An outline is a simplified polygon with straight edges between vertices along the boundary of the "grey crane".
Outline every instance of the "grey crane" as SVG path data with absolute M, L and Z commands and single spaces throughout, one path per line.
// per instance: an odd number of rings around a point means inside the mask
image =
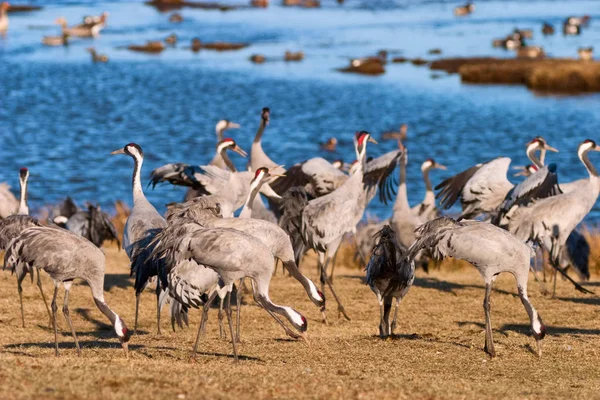
M 590 151 L 600 151 L 600 149 L 593 140 L 587 139 L 579 144 L 577 153 L 579 158 L 588 172 L 589 178 L 581 183 L 577 188 L 569 192 L 538 200 L 525 207 L 519 207 L 510 217 L 507 227 L 509 231 L 515 234 L 520 239 L 542 244 L 550 253 L 550 260 L 555 269 L 572 282 L 578 290 L 587 293 L 592 293 L 572 280 L 559 266 L 559 258 L 569 237 L 573 231 L 591 210 L 597 200 L 600 189 L 600 178 L 597 171 L 587 156 Z
M 275 260 L 271 250 L 258 239 L 239 230 L 228 228 L 209 228 L 197 226 L 190 232 L 185 232 L 176 236 L 164 237 L 157 249 L 157 255 L 164 258 L 168 270 L 183 260 L 191 260 L 198 264 L 214 270 L 219 276 L 218 289 L 213 291 L 204 305 L 203 314 L 194 349 L 195 355 L 199 341 L 204 330 L 209 308 L 216 296 L 226 299 L 226 312 L 232 340 L 234 357 L 237 363 L 237 341 L 233 330 L 231 304 L 231 293 L 234 283 L 243 278 L 251 278 L 255 301 L 265 309 L 286 331 L 292 337 L 304 337 L 307 327 L 307 321 L 303 316 L 291 307 L 277 305 L 269 299 L 269 284 L 273 273 Z M 301 335 L 296 334 L 283 323 L 276 314 L 284 316 Z
M 492 358 L 496 355 L 492 336 L 491 309 L 490 297 L 493 283 L 498 275 L 503 272 L 509 272 L 515 277 L 517 286 L 518 294 L 530 320 L 532 333 L 536 341 L 538 354 L 541 358 L 542 351 L 541 342 L 545 335 L 545 327 L 540 316 L 529 300 L 527 292 L 528 277 L 532 253 L 531 248 L 507 231 L 485 222 L 467 220 L 457 221 L 447 217 L 442 217 L 428 222 L 422 225 L 417 229 L 415 242 L 409 249 L 407 253 L 408 260 L 412 260 L 420 251 L 426 250 L 430 251 L 434 259 L 439 260 L 449 257 L 465 260 L 476 267 L 485 281 L 484 309 L 486 326 L 485 350 Z
M 222 120 L 218 121 L 215 127 L 217 139 L 217 142 L 221 142 L 224 138 L 224 132 L 229 129 L 237 129 L 241 127 L 240 125 L 232 121 L 223 119 L 225 120 Z
M 404 255 L 407 249 L 397 242 L 395 233 L 389 225 L 384 225 L 382 229 L 376 233 L 376 242 L 366 269 L 366 281 L 377 297 L 380 307 L 380 316 L 379 333 L 382 338 L 393 335 L 396 325 L 399 304 L 413 284 L 415 276 L 415 264 L 411 261 L 407 261 Z M 393 299 L 395 299 L 395 310 L 393 319 L 390 325 L 389 317 Z
M 270 108 L 264 107 L 261 112 L 261 120 L 251 148 L 249 164 L 251 172 L 262 167 L 270 168 L 276 168 L 273 173 L 279 174 L 283 174 L 286 170 L 280 165 L 271 160 L 264 151 L 262 147 L 262 136 L 266 127 L 270 121 Z
M 192 202 L 185 203 L 169 210 L 167 217 L 170 224 L 179 225 L 183 222 L 175 222 L 185 218 L 190 219 L 203 227 L 212 228 L 231 228 L 245 233 L 260 240 L 272 252 L 273 256 L 280 260 L 293 278 L 294 278 L 302 285 L 310 299 L 317 307 L 323 307 L 325 303 L 325 297 L 312 281 L 302 274 L 294 260 L 294 249 L 286 232 L 276 225 L 266 221 L 251 218 L 251 197 L 256 196 L 261 186 L 273 176 L 268 168 L 258 168 L 255 173 L 255 177 L 251 183 L 251 190 L 245 206 L 238 218 L 221 218 L 213 209 L 220 208 L 217 197 L 207 196 L 196 199 Z M 238 290 L 238 307 L 237 336 L 239 340 L 239 310 L 242 290 Z M 202 211 L 207 208 L 209 212 Z M 241 282 L 238 289 L 242 287 Z
M 440 199 L 441 206 L 445 209 L 450 208 L 459 198 L 462 208 L 461 218 L 473 218 L 483 215 L 487 217 L 493 217 L 514 186 L 507 178 L 507 172 L 512 159 L 505 157 L 500 157 L 487 162 L 478 164 L 452 177 L 445 180 L 434 188 L 439 191 L 435 198 Z M 543 168 L 542 161 L 535 156 L 535 152 L 539 149 L 544 149 L 552 151 L 557 151 L 538 137 L 527 144 L 526 152 L 528 157 L 539 169 Z M 543 193 L 538 193 L 539 198 Z
M 134 143 L 129 143 L 120 149 L 113 151 L 111 155 L 124 154 L 133 158 L 134 166 L 132 179 L 133 205 L 125 226 L 123 237 L 123 246 L 131 262 L 131 275 L 135 274 L 136 306 L 136 314 L 134 328 L 134 334 L 137 329 L 138 315 L 140 296 L 152 277 L 157 275 L 160 266 L 149 262 L 135 262 L 138 257 L 145 261 L 152 249 L 148 247 L 154 235 L 167 225 L 166 221 L 144 195 L 140 177 L 144 156 L 141 146 Z M 157 324 L 158 333 L 161 334 L 160 323 L 160 282 L 157 281 L 156 293 L 157 297 Z
M 80 235 L 84 237 L 93 243 L 98 247 L 102 247 L 103 241 L 116 241 L 119 248 L 121 247 L 120 241 L 115 227 L 108 214 L 101 210 L 100 205 L 88 203 L 87 210 L 81 210 L 75 209 L 76 211 L 70 215 L 58 215 L 51 220 L 59 226 Z M 73 204 L 71 198 L 67 199 Z
M 435 200 L 435 196 L 429 175 L 430 171 L 433 169 L 447 170 L 447 167 L 437 162 L 434 159 L 430 158 L 422 163 L 421 170 L 426 190 L 423 201 L 419 204 L 411 208 L 412 212 L 423 219 L 424 221 L 428 221 L 439 216 L 439 211 L 436 207 Z
M 29 173 L 28 168 L 21 168 L 19 173 L 20 189 L 20 202 L 17 211 L 19 213 L 10 215 L 5 218 L 0 220 L 0 250 L 6 250 L 13 239 L 17 237 L 27 228 L 35 226 L 40 226 L 39 222 L 36 218 L 29 216 L 29 209 L 27 203 L 27 192 Z M 39 289 L 49 317 L 49 321 L 52 321 L 50 309 L 43 290 L 40 272 L 41 271 L 37 270 L 37 285 Z M 21 280 L 18 283 L 18 290 L 20 303 L 22 322 L 22 326 L 25 327 L 24 316 L 24 311 L 22 297 L 22 291 Z M 31 275 L 33 281 L 33 272 Z
M 305 197 L 299 196 L 289 200 L 298 200 L 295 205 L 293 201 L 284 203 L 285 226 L 295 226 L 295 230 L 287 229 L 288 234 L 301 237 L 304 244 L 318 253 L 318 263 L 320 271 L 321 291 L 328 285 L 338 305 L 338 310 L 346 319 L 350 320 L 334 289 L 331 281 L 327 275 L 327 266 L 337 251 L 345 234 L 356 231 L 356 226 L 363 216 L 370 190 L 365 188 L 364 175 L 363 173 L 366 161 L 366 146 L 368 141 L 378 143 L 365 131 L 357 132 L 354 141 L 358 163 L 354 174 L 336 190 L 328 194 L 309 201 Z M 325 308 L 323 305 L 322 310 L 323 319 L 326 323 Z M 298 239 L 293 239 L 293 243 L 298 243 Z
M 105 257 L 102 251 L 86 239 L 71 232 L 59 228 L 35 226 L 26 229 L 15 239 L 10 244 L 5 255 L 4 262 L 7 267 L 15 272 L 19 283 L 24 279 L 27 273 L 33 274 L 33 269 L 43 270 L 51 276 L 55 283 L 55 288 L 51 307 L 55 344 L 55 353 L 58 357 L 57 321 L 56 317 L 58 288 L 62 282 L 65 289 L 63 312 L 68 323 L 79 355 L 81 355 L 81 349 L 70 316 L 68 305 L 70 288 L 74 279 L 82 279 L 87 283 L 91 290 L 94 301 L 98 308 L 111 322 L 124 350 L 127 356 L 130 335 L 125 322 L 106 304 L 103 291 L 105 272 Z

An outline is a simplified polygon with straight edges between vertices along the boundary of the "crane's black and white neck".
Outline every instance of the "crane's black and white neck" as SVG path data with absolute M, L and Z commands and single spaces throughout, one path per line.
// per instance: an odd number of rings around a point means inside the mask
M 29 215 L 29 210 L 27 202 L 28 191 L 27 189 L 28 185 L 29 171 L 27 168 L 21 168 L 19 177 L 20 189 L 20 198 L 19 207 L 17 211 L 17 215 Z
M 132 177 L 132 184 L 133 198 L 134 204 L 140 201 L 147 202 L 147 200 L 144 194 L 141 182 L 141 170 L 143 163 L 144 158 L 144 154 L 142 148 L 135 143 L 129 143 L 122 149 L 117 150 L 112 152 L 111 155 L 120 154 L 124 154 L 128 155 L 133 158 L 134 162 L 134 167 Z
M 580 144 L 578 148 L 578 156 L 581 161 L 585 166 L 590 176 L 590 180 L 597 182 L 599 181 L 599 176 L 597 171 L 593 164 L 589 161 L 588 153 L 591 151 L 600 151 L 600 149 L 593 140 L 587 139 Z

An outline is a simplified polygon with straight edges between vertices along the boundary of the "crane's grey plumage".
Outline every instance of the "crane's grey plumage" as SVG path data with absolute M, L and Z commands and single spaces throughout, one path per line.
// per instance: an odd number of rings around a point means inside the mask
M 407 249 L 397 242 L 394 231 L 389 225 L 384 225 L 382 229 L 376 233 L 376 242 L 366 269 L 366 280 L 372 291 L 376 294 L 380 307 L 380 319 L 379 332 L 381 337 L 393 336 L 396 325 L 398 308 L 400 302 L 413 284 L 415 275 L 415 266 L 413 261 L 409 261 L 403 256 Z M 389 317 L 393 299 L 397 300 L 393 319 L 390 325 Z
M 438 163 L 433 159 L 428 159 L 422 163 L 421 168 L 423 178 L 426 190 L 423 201 L 419 204 L 411 208 L 411 211 L 424 221 L 428 221 L 435 218 L 439 217 L 440 213 L 435 204 L 435 196 L 429 175 L 430 171 L 433 169 L 447 170 L 447 167 Z
M 589 178 L 572 191 L 536 201 L 525 207 L 519 207 L 508 220 L 508 230 L 521 239 L 542 244 L 550 253 L 552 265 L 565 276 L 572 281 L 578 290 L 588 293 L 588 291 L 570 279 L 558 266 L 560 254 L 563 250 L 569 236 L 590 211 L 596 202 L 600 189 L 600 178 L 595 168 L 590 161 L 588 155 L 589 151 L 600 151 L 600 147 L 593 141 L 588 139 L 582 142 L 578 148 L 578 155 L 588 172 Z
M 515 277 L 519 296 L 530 320 L 532 333 L 536 341 L 539 356 L 541 356 L 541 341 L 545 334 L 545 327 L 539 315 L 529 300 L 527 293 L 528 277 L 532 252 L 531 248 L 507 231 L 485 222 L 465 220 L 458 222 L 450 218 L 442 217 L 423 224 L 417 229 L 415 242 L 407 252 L 407 259 L 412 260 L 421 250 L 429 250 L 434 258 L 438 260 L 448 257 L 465 260 L 475 266 L 483 277 L 486 285 L 484 303 L 484 307 L 486 322 L 486 331 L 485 350 L 491 357 L 495 356 L 490 313 L 490 297 L 493 283 L 498 275 L 503 272 L 509 272 Z
M 131 262 L 131 274 L 135 275 L 136 305 L 136 314 L 134 332 L 137 328 L 138 313 L 140 296 L 152 276 L 157 276 L 162 266 L 150 262 L 137 262 L 138 258 L 145 261 L 148 257 L 152 250 L 150 244 L 154 236 L 167 225 L 166 221 L 146 198 L 143 191 L 140 178 L 143 161 L 143 152 L 140 146 L 134 143 L 129 143 L 123 148 L 112 152 L 111 154 L 125 154 L 133 158 L 134 166 L 132 179 L 133 205 L 131 212 L 126 222 L 123 237 L 123 246 Z M 160 335 L 160 281 L 157 281 L 157 316 L 158 332 Z
M 96 306 L 111 322 L 126 354 L 129 337 L 129 332 L 123 320 L 109 308 L 104 299 L 103 291 L 105 271 L 105 258 L 104 253 L 86 239 L 68 231 L 53 227 L 46 227 L 35 226 L 26 229 L 15 239 L 10 244 L 5 255 L 4 262 L 7 267 L 16 273 L 19 286 L 27 273 L 33 274 L 34 269 L 42 269 L 50 275 L 55 283 L 55 288 L 52 303 L 52 314 L 55 343 L 55 353 L 58 357 L 58 346 L 56 312 L 57 308 L 56 302 L 59 284 L 63 284 L 65 288 L 65 295 L 63 307 L 63 312 L 68 323 L 79 355 L 81 351 L 70 316 L 68 306 L 69 293 L 73 279 L 82 279 L 87 283 L 91 290 Z
M 27 203 L 27 192 L 29 173 L 28 168 L 21 168 L 19 173 L 20 189 L 20 201 L 16 214 L 9 215 L 5 218 L 0 220 L 0 250 L 6 250 L 13 239 L 17 238 L 25 229 L 35 226 L 40 226 L 39 222 L 36 218 L 29 216 L 29 209 Z M 40 272 L 41 271 L 37 270 L 37 285 L 39 289 L 49 317 L 49 322 L 53 319 L 43 290 Z M 24 310 L 23 306 L 21 280 L 18 283 L 18 290 L 20 303 L 22 322 L 22 326 L 25 327 L 24 318 Z M 34 277 L 32 272 L 31 276 L 32 282 Z
M 275 304 L 269 299 L 268 289 L 274 266 L 274 257 L 270 249 L 259 240 L 239 230 L 228 228 L 209 228 L 198 226 L 196 230 L 174 237 L 170 237 L 157 247 L 157 255 L 164 258 L 168 270 L 183 260 L 190 260 L 214 270 L 219 274 L 218 290 L 212 293 L 204 306 L 204 310 L 194 350 L 196 352 L 200 337 L 203 331 L 209 307 L 217 295 L 227 300 L 226 312 L 230 329 L 231 337 L 235 338 L 231 315 L 230 295 L 234 282 L 246 277 L 252 279 L 252 285 L 255 299 L 272 317 L 278 321 L 290 336 L 297 337 L 275 314 L 283 315 L 302 335 L 306 330 L 308 321 L 300 314 L 291 308 Z M 237 341 L 232 339 L 234 355 L 237 362 Z M 194 212 L 199 216 L 199 209 Z
M 462 208 L 461 218 L 474 218 L 482 215 L 486 217 L 494 217 L 498 209 L 505 200 L 508 194 L 514 186 L 507 178 L 507 173 L 512 159 L 505 157 L 500 157 L 485 163 L 478 164 L 452 177 L 445 180 L 434 188 L 439 191 L 435 198 L 440 198 L 440 203 L 444 209 L 449 209 L 459 198 Z M 528 143 L 526 152 L 528 157 L 539 169 L 543 168 L 542 160 L 537 159 L 535 152 L 540 149 L 555 151 L 557 150 L 547 145 L 543 138 L 537 137 Z M 538 196 L 542 197 L 544 193 L 538 191 Z
M 354 174 L 336 190 L 331 193 L 303 203 L 294 204 L 294 200 L 305 201 L 306 196 L 301 195 L 288 199 L 287 203 L 291 209 L 284 209 L 282 214 L 287 215 L 284 220 L 285 226 L 296 226 L 295 233 L 299 233 L 306 247 L 315 250 L 318 254 L 321 279 L 321 291 L 324 291 L 325 284 L 327 284 L 338 304 L 338 311 L 350 320 L 336 294 L 331 281 L 327 275 L 327 266 L 337 251 L 343 237 L 346 233 L 355 232 L 356 226 L 362 217 L 367 204 L 367 197 L 371 194 L 365 188 L 363 172 L 365 168 L 366 158 L 366 147 L 367 141 L 376 142 L 367 131 L 357 132 L 355 139 L 355 147 L 358 163 Z M 322 310 L 324 322 L 326 321 L 325 312 L 325 306 Z M 296 249 L 296 257 L 298 257 L 298 249 Z

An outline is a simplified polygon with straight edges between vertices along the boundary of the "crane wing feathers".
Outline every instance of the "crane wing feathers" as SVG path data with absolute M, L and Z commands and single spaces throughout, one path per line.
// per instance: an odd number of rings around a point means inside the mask
M 366 191 L 371 192 L 377 185 L 379 189 L 379 200 L 385 204 L 392 199 L 395 192 L 394 187 L 396 183 L 390 176 L 395 169 L 402 155 L 402 150 L 394 150 L 376 158 L 366 163 L 364 172 L 363 181 Z M 368 195 L 369 201 L 374 196 Z

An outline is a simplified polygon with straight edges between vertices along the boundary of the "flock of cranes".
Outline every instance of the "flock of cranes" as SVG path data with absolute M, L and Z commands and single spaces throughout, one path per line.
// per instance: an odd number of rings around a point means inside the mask
M 584 140 L 576 152 L 590 177 L 570 183 L 559 183 L 556 164 L 544 165 L 546 151 L 558 151 L 539 136 L 527 144 L 526 152 L 533 165 L 523 168 L 524 180 L 515 186 L 507 180 L 510 158 L 502 157 L 474 166 L 438 184 L 436 196 L 428 174 L 434 169 L 447 169 L 431 158 L 421 164 L 426 193 L 422 202 L 412 208 L 408 202 L 406 176 L 408 151 L 399 139 L 399 148 L 375 158 L 367 157 L 367 143 L 377 143 L 367 130 L 354 134 L 355 162 L 350 165 L 314 157 L 286 169 L 266 155 L 261 140 L 270 122 L 270 110 L 263 107 L 250 154 L 247 171 L 238 171 L 228 156 L 231 151 L 245 158 L 248 154 L 231 139 L 222 137 L 227 129 L 239 128 L 238 124 L 225 120 L 218 122 L 216 154 L 209 165 L 195 166 L 183 163 L 168 164 L 151 171 L 151 185 L 165 182 L 190 188 L 183 203 L 171 204 L 163 217 L 146 198 L 142 184 L 143 148 L 132 142 L 111 153 L 133 158 L 132 189 L 133 205 L 123 233 L 123 246 L 130 261 L 136 296 L 135 331 L 137 327 L 140 295 L 149 284 L 156 281 L 157 325 L 160 334 L 161 307 L 170 302 L 172 324 L 186 322 L 189 308 L 203 309 L 194 350 L 196 354 L 212 302 L 219 298 L 219 328 L 224 337 L 223 312 L 227 319 L 235 360 L 240 336 L 241 293 L 249 281 L 255 301 L 293 338 L 307 340 L 307 319 L 291 306 L 275 304 L 269 297 L 270 283 L 277 261 L 298 281 L 327 324 L 325 292 L 328 287 L 340 314 L 351 320 L 327 271 L 333 262 L 345 235 L 350 234 L 356 239 L 358 253 L 366 267 L 366 281 L 377 297 L 380 307 L 380 336 L 394 335 L 399 303 L 408 292 L 415 278 L 415 268 L 448 257 L 467 260 L 479 270 L 486 284 L 484 303 L 486 326 L 485 351 L 494 357 L 489 298 L 496 275 L 507 271 L 515 276 L 518 294 L 528 314 L 539 354 L 546 327 L 526 295 L 534 244 L 548 251 L 555 270 L 568 277 L 564 269 L 571 265 L 584 276 L 590 277 L 581 253 L 586 239 L 574 230 L 594 206 L 600 190 L 600 179 L 587 154 L 600 149 L 593 140 Z M 50 308 L 46 305 L 55 336 L 55 349 L 58 356 L 56 313 L 58 287 L 65 287 L 63 310 L 79 353 L 80 349 L 68 309 L 69 291 L 74 278 L 87 281 L 97 308 L 109 318 L 126 353 L 130 333 L 124 321 L 106 305 L 103 294 L 105 256 L 99 248 L 104 240 L 118 237 L 112 225 L 104 213 L 89 204 L 87 211 L 79 210 L 68 200 L 47 224 L 28 215 L 27 198 L 28 170 L 20 170 L 21 199 L 11 206 L 15 215 L 4 215 L 0 223 L 0 248 L 5 251 L 4 267 L 16 273 L 23 326 L 22 280 L 37 271 L 39 288 L 45 303 L 40 274 L 43 269 L 56 284 Z M 379 199 L 386 203 L 394 198 L 394 172 L 399 165 L 399 186 L 389 220 L 359 227 L 366 208 L 379 192 Z M 320 288 L 299 270 L 304 253 L 312 248 L 318 255 Z M 436 197 L 445 210 L 460 201 L 462 212 L 458 219 L 442 216 L 436 205 Z M 232 295 L 237 305 L 235 323 L 233 319 Z M 392 323 L 389 318 L 394 299 L 396 306 Z M 573 280 L 578 290 L 588 291 Z

